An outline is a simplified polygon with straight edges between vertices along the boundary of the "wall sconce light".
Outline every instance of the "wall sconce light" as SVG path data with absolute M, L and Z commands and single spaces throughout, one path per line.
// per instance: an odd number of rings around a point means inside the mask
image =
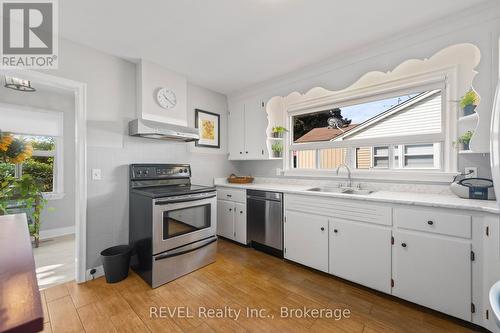
M 31 81 L 8 76 L 5 76 L 5 87 L 8 88 L 18 91 L 29 92 L 34 92 L 37 90 L 31 86 Z

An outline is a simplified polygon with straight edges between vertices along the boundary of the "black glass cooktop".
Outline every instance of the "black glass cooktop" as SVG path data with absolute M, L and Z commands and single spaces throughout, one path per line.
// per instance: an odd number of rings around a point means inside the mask
M 189 184 L 185 184 L 181 185 L 156 186 L 146 187 L 132 189 L 132 192 L 153 198 L 157 198 L 182 195 L 215 191 L 215 187 Z

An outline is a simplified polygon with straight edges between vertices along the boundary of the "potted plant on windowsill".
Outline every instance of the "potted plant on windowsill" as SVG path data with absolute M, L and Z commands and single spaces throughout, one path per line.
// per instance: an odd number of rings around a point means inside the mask
M 30 175 L 24 175 L 18 178 L 14 177 L 10 172 L 3 170 L 3 174 L 0 174 L 0 215 L 18 212 L 25 212 L 32 221 L 29 225 L 30 234 L 33 238 L 36 248 L 39 244 L 40 216 L 42 211 L 47 201 L 42 196 L 43 185 Z M 21 139 L 15 138 L 12 134 L 0 131 L 0 162 L 7 164 L 20 164 L 32 155 L 32 146 Z
M 288 131 L 285 127 L 279 126 L 277 126 L 272 128 L 272 137 L 275 138 L 283 138 L 285 132 L 289 132 Z
M 281 158 L 282 156 L 283 146 L 281 142 L 274 142 L 276 143 L 272 144 L 273 157 L 277 158 Z
M 471 89 L 462 97 L 460 101 L 460 105 L 463 110 L 463 115 L 466 116 L 470 115 L 474 113 L 479 101 L 479 97 L 475 91 Z
M 470 141 L 474 133 L 473 131 L 467 131 L 457 139 L 458 140 L 453 143 L 457 146 L 458 149 L 465 150 L 465 151 L 470 150 Z

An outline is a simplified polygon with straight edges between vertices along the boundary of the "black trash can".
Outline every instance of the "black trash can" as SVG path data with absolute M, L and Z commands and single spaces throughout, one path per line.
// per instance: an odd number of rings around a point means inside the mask
M 131 247 L 127 245 L 120 245 L 112 247 L 106 249 L 101 252 L 101 256 L 104 270 L 105 276 L 107 283 L 115 283 L 125 279 L 128 275 L 131 253 Z

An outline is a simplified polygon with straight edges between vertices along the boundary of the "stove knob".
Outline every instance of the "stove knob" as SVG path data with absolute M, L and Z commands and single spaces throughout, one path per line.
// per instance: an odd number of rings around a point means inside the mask
M 188 173 L 188 169 L 184 169 L 184 173 Z

